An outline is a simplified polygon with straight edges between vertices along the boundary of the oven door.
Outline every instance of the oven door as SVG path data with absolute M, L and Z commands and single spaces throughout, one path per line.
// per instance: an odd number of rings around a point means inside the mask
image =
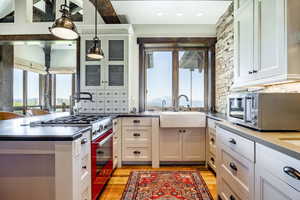
M 237 96 L 233 97 L 229 97 L 228 108 L 228 116 L 230 120 L 230 121 L 237 122 L 245 122 L 245 118 L 246 106 L 245 97 L 243 96 Z
M 96 200 L 99 195 L 109 180 L 113 171 L 113 138 L 112 129 L 110 129 L 110 130 L 92 142 L 92 200 Z

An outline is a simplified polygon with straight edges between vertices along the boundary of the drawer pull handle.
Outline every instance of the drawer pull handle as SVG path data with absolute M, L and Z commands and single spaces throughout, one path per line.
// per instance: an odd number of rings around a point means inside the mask
M 133 120 L 133 123 L 140 123 L 140 120 Z
M 232 200 L 236 200 L 234 196 L 232 195 L 230 195 L 229 199 Z
M 139 151 L 135 151 L 132 153 L 137 154 L 141 154 L 141 152 Z
M 229 141 L 230 143 L 235 145 L 236 143 L 236 142 L 232 137 Z
M 232 163 L 231 161 L 229 165 L 232 170 L 237 171 L 238 170 L 236 166 L 233 162 Z
M 87 169 L 87 166 L 82 166 L 82 169 Z
M 85 144 L 89 141 L 87 140 L 89 139 L 85 138 L 81 140 L 81 145 Z
M 297 170 L 291 167 L 284 167 L 283 169 L 284 173 L 285 173 L 295 179 L 300 180 L 300 172 Z
M 97 154 L 104 154 L 104 152 L 102 151 L 97 151 Z
M 134 133 L 133 136 L 135 137 L 139 137 L 140 135 L 140 133 Z

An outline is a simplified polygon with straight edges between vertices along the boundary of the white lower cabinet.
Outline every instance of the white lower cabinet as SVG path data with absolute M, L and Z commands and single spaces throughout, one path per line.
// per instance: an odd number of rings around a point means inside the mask
M 219 197 L 223 200 L 300 200 L 300 161 L 287 155 L 277 151 L 271 148 L 255 142 L 251 141 L 236 134 L 219 127 L 217 127 L 217 181 L 217 188 Z
M 169 128 L 167 129 L 160 129 L 160 161 L 205 161 L 205 129 L 199 128 L 186 128 L 182 129 L 174 128 Z
M 300 200 L 300 178 L 299 174 L 300 168 L 300 161 L 290 157 L 286 155 L 264 146 L 257 143 L 256 154 L 257 152 L 257 161 L 255 169 L 256 174 L 255 177 L 255 195 L 256 193 L 255 200 Z
M 254 142 L 241 137 L 218 127 L 216 135 L 217 145 L 217 179 L 218 193 L 222 200 L 236 200 L 240 199 L 247 200 L 254 200 L 254 152 Z

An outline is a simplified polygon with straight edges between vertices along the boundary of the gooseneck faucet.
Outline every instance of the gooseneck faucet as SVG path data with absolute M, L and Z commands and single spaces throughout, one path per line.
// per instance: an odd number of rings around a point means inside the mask
M 183 96 L 185 98 L 188 103 L 189 101 L 189 99 L 187 95 L 182 95 L 184 94 L 180 95 L 177 97 L 177 101 L 174 105 L 174 111 L 177 112 L 179 111 L 179 101 Z
M 77 93 L 73 96 L 70 96 L 70 114 L 73 115 L 73 114 L 78 115 L 80 110 L 81 110 L 81 107 L 79 107 L 78 103 L 83 100 L 88 100 L 86 101 L 94 102 L 93 99 L 93 97 L 91 93 L 87 92 L 79 92 L 81 93 Z M 86 95 L 89 97 L 81 97 L 81 95 Z M 76 99 L 76 103 L 75 101 Z

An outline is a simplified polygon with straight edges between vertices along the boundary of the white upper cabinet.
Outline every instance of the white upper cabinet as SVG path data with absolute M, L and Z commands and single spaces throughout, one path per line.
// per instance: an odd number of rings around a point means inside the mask
M 300 70 L 299 66 L 300 62 L 300 40 L 299 36 L 300 28 L 299 24 L 300 16 L 300 0 L 235 0 L 235 59 L 235 73 L 234 88 L 240 87 L 261 85 L 289 81 L 293 81 L 300 80 Z
M 236 7 L 234 15 L 235 15 L 234 26 L 235 34 L 234 32 L 235 41 L 234 45 L 235 45 L 234 51 L 235 57 L 235 81 L 237 84 L 252 78 L 253 68 L 254 70 L 253 61 L 254 31 L 254 2 L 251 0 L 236 0 Z

